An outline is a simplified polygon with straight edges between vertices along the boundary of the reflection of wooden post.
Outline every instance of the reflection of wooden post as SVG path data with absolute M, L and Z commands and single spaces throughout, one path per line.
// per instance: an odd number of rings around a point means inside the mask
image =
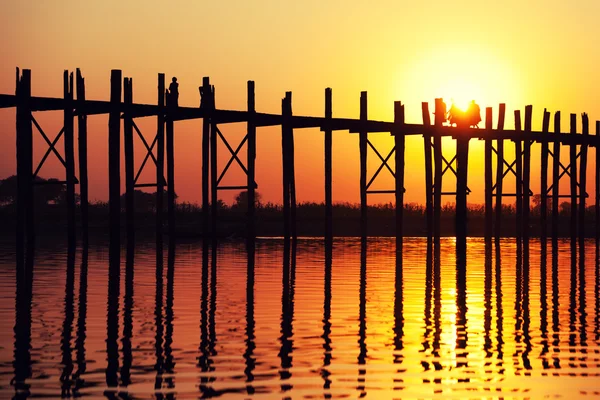
M 156 203 L 156 239 L 157 247 L 162 248 L 162 235 L 164 207 L 163 205 L 164 195 L 164 167 L 165 135 L 165 75 L 161 72 L 158 76 L 158 93 L 157 102 L 158 106 L 157 117 L 157 159 L 156 178 L 157 182 Z
M 209 199 L 209 168 L 210 136 L 210 119 L 208 116 L 208 111 L 206 105 L 209 101 L 208 97 L 210 96 L 210 84 L 209 77 L 204 77 L 201 92 L 202 97 L 201 102 L 201 108 L 204 107 L 205 111 L 203 119 L 202 142 L 202 203 L 203 235 L 208 237 L 209 227 L 209 211 L 208 207 Z
M 434 198 L 433 202 L 434 210 L 434 238 L 440 238 L 441 216 L 441 204 L 442 182 L 442 172 L 443 166 L 441 141 L 442 141 L 441 133 L 438 129 L 434 129 L 433 133 L 434 149 L 434 166 L 435 170 L 434 179 Z M 438 128 L 442 125 L 443 119 L 441 108 L 441 103 L 442 99 L 436 99 L 435 104 L 435 120 L 434 120 L 436 128 Z
M 431 134 L 429 130 L 430 124 L 430 117 L 428 109 L 428 102 L 422 102 L 422 112 L 423 124 L 426 129 L 425 133 L 423 134 L 424 142 L 425 177 L 426 211 L 427 237 L 431 237 L 433 234 L 433 197 L 432 193 L 433 187 L 433 179 L 431 145 Z
M 541 195 L 540 214 L 541 231 L 540 234 L 542 240 L 545 241 L 547 236 L 547 196 L 548 188 L 547 190 L 548 180 L 548 141 L 543 141 L 541 145 L 541 176 L 540 191 Z M 543 123 L 542 126 L 542 131 L 545 135 L 549 132 L 550 113 L 544 109 Z
M 332 131 L 330 126 L 328 126 L 332 117 L 332 91 L 330 87 L 325 90 L 325 114 L 326 124 L 324 131 L 324 142 L 325 150 L 324 148 L 325 158 L 325 215 L 326 219 L 325 234 L 326 240 L 331 240 L 332 236 L 333 223 L 332 222 L 333 217 L 332 216 Z
M 522 182 L 522 175 L 523 177 L 522 168 L 522 148 L 520 139 L 515 139 L 515 149 L 516 171 L 516 219 L 516 235 L 517 239 L 522 239 L 522 208 L 523 202 L 522 189 L 523 191 Z M 514 110 L 515 122 L 515 130 L 517 133 L 521 131 L 521 119 L 520 110 Z
M 247 172 L 248 202 L 247 208 L 248 216 L 248 237 L 254 239 L 256 235 L 255 230 L 255 172 L 256 150 L 256 127 L 254 119 L 255 117 L 255 86 L 254 81 L 248 81 L 247 86 L 247 104 L 248 112 L 247 133 L 248 137 L 247 154 L 248 174 Z
M 63 75 L 64 117 L 64 145 L 66 173 L 66 196 L 67 210 L 68 240 L 69 246 L 74 246 L 76 238 L 75 215 L 76 202 L 75 201 L 75 171 L 74 148 L 74 128 L 73 95 L 73 74 L 65 70 Z
M 77 68 L 76 77 L 77 105 L 78 137 L 79 173 L 80 204 L 81 214 L 82 238 L 83 247 L 86 248 L 88 244 L 89 233 L 88 198 L 88 186 L 87 143 L 87 116 L 85 108 L 85 82 L 80 70 Z
M 600 240 L 600 139 L 600 121 L 596 121 L 596 145 L 595 152 L 596 156 L 595 169 L 595 208 L 596 236 L 596 241 Z
M 484 167 L 485 191 L 485 235 L 486 239 L 492 237 L 493 223 L 493 199 L 492 188 L 493 184 L 492 180 L 492 140 L 489 136 L 491 132 L 493 124 L 492 117 L 492 107 L 486 107 L 486 118 L 485 123 L 487 132 L 486 133 L 487 136 L 484 145 L 484 153 L 485 163 Z
M 395 206 L 396 218 L 396 247 L 397 257 L 401 257 L 403 241 L 403 222 L 404 188 L 405 147 L 405 135 L 402 129 L 405 121 L 404 106 L 398 101 L 394 103 L 394 118 L 395 130 L 394 134 L 395 148 L 395 198 L 396 202 Z
M 496 182 L 496 210 L 495 233 L 496 238 L 501 237 L 502 215 L 502 195 L 503 187 L 504 165 L 504 139 L 497 139 L 497 159 Z M 500 104 L 499 108 L 498 125 L 497 129 L 499 133 L 504 129 L 505 114 L 506 104 Z
M 367 137 L 368 133 L 365 127 L 361 127 L 359 134 L 360 167 L 360 201 L 361 211 L 360 215 L 361 221 L 360 225 L 361 237 L 366 238 L 367 234 Z M 368 120 L 367 113 L 367 92 L 363 91 L 360 97 L 360 119 L 363 123 Z
M 133 132 L 133 120 L 131 114 L 133 99 L 132 78 L 124 78 L 124 113 L 123 129 L 125 164 L 125 183 L 126 191 L 125 195 L 126 209 L 126 233 L 128 246 L 133 243 L 134 237 L 134 155 Z
M 587 184 L 587 165 L 588 147 L 585 143 L 580 146 L 580 157 L 579 198 L 579 236 L 582 241 L 585 237 L 586 208 Z M 589 135 L 589 119 L 587 113 L 582 113 L 582 134 L 586 140 Z
M 573 140 L 574 137 L 571 138 L 570 153 L 570 187 L 571 205 L 570 234 L 572 239 L 576 237 L 577 231 L 577 203 L 578 199 L 577 188 L 577 146 Z M 577 114 L 570 114 L 570 135 L 576 135 L 576 122 Z
M 122 82 L 122 75 L 120 70 L 111 70 L 111 90 L 109 120 L 109 207 L 110 233 L 110 247 L 111 259 L 118 256 L 120 249 L 120 113 Z
M 284 238 L 290 238 L 290 193 L 289 148 L 289 133 L 291 122 L 291 92 L 286 92 L 285 98 L 282 101 L 282 163 L 283 175 L 282 173 L 283 181 L 283 206 L 284 228 Z
M 560 111 L 556 111 L 554 118 L 554 131 L 557 136 L 553 145 L 553 164 L 552 169 L 553 173 L 552 184 L 553 191 L 552 192 L 552 233 L 553 239 L 557 239 L 559 234 L 559 199 L 560 159 L 561 142 L 558 136 L 561 130 Z
M 531 156 L 531 141 L 527 138 L 524 142 L 523 155 L 523 235 L 527 240 L 529 237 L 530 209 L 530 170 L 531 164 L 530 160 Z M 525 109 L 525 134 L 531 133 L 532 127 L 532 105 L 527 105 Z

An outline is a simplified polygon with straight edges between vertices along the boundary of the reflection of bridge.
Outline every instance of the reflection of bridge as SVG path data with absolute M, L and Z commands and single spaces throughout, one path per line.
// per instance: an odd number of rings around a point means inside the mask
M 360 158 L 361 228 L 363 236 L 367 235 L 367 194 L 395 193 L 397 238 L 402 238 L 405 135 L 422 135 L 424 139 L 427 225 L 428 234 L 437 237 L 440 233 L 441 195 L 456 196 L 456 235 L 459 240 L 467 236 L 466 211 L 468 148 L 470 139 L 485 140 L 485 207 L 487 236 L 500 232 L 502 197 L 517 197 L 517 235 L 528 237 L 532 143 L 541 143 L 541 211 L 542 235 L 546 236 L 549 199 L 552 205 L 552 233 L 556 236 L 560 195 L 558 181 L 567 174 L 570 180 L 571 218 L 571 234 L 583 236 L 586 196 L 587 148 L 599 144 L 600 122 L 596 123 L 596 136 L 589 136 L 589 117 L 583 113 L 581 135 L 577 134 L 576 114 L 571 114 L 569 134 L 561 132 L 559 112 L 554 116 L 554 133 L 550 133 L 550 112 L 544 111 L 542 132 L 532 131 L 532 107 L 527 105 L 523 119 L 519 110 L 514 112 L 515 130 L 504 130 L 505 106 L 500 104 L 497 128 L 493 129 L 491 108 L 486 109 L 484 129 L 445 127 L 439 111 L 432 126 L 427 102 L 422 104 L 423 124 L 405 124 L 403 105 L 396 101 L 394 122 L 371 121 L 367 116 L 367 92 L 360 93 L 360 119 L 332 118 L 332 89 L 325 90 L 325 115 L 321 117 L 293 116 L 290 92 L 282 99 L 282 115 L 260 113 L 255 110 L 254 82 L 248 82 L 248 107 L 246 111 L 219 110 L 214 105 L 214 88 L 205 77 L 200 91 L 210 98 L 199 108 L 179 107 L 165 96 L 165 74 L 158 74 L 158 105 L 134 104 L 132 79 L 122 77 L 121 70 L 111 72 L 111 101 L 86 100 L 84 79 L 78 70 L 75 78 L 65 70 L 63 98 L 31 97 L 31 71 L 17 72 L 16 95 L 0 95 L 0 108 L 17 107 L 18 236 L 21 247 L 23 238 L 33 239 L 33 179 L 50 153 L 54 153 L 65 167 L 67 192 L 69 239 L 75 239 L 75 183 L 80 184 L 83 237 L 87 242 L 87 115 L 109 114 L 109 200 L 111 236 L 118 245 L 120 221 L 120 184 L 121 118 L 123 122 L 126 194 L 126 223 L 128 235 L 134 231 L 133 200 L 135 187 L 157 187 L 157 232 L 162 235 L 163 194 L 166 185 L 169 231 L 174 234 L 175 199 L 174 182 L 174 121 L 203 118 L 202 141 L 202 191 L 203 231 L 216 233 L 218 190 L 248 190 L 248 213 L 249 235 L 254 236 L 256 127 L 282 126 L 284 235 L 296 236 L 295 217 L 296 200 L 293 131 L 298 128 L 319 128 L 324 131 L 325 151 L 325 171 L 326 237 L 332 236 L 332 130 L 346 130 L 359 134 Z M 52 141 L 36 121 L 33 112 L 63 110 L 65 126 Z M 247 134 L 234 150 L 218 125 L 247 122 Z M 384 157 L 369 140 L 368 134 L 389 131 L 395 138 L 394 148 Z M 48 144 L 48 149 L 37 169 L 33 171 L 33 125 Z M 246 183 L 236 186 L 223 186 L 221 181 L 234 161 L 247 174 Z M 157 134 L 148 142 L 135 123 L 135 118 L 156 116 L 158 121 Z M 395 186 L 388 190 L 371 190 L 371 186 L 384 167 L 394 176 Z M 148 151 L 136 175 L 133 154 L 134 130 Z M 448 161 L 441 152 L 441 137 L 454 137 L 457 145 L 456 155 Z M 156 166 L 156 183 L 138 183 L 139 176 L 150 158 Z M 228 150 L 228 162 L 222 171 L 218 171 L 217 148 L 219 137 Z M 369 146 L 382 163 L 370 178 L 367 173 L 367 155 Z M 456 191 L 441 192 L 443 177 L 448 170 L 456 176 Z M 75 177 L 74 118 L 77 117 L 79 152 L 79 180 Z M 600 215 L 600 164 L 596 153 L 596 214 Z M 514 174 L 517 183 L 514 193 L 504 192 L 503 181 L 508 174 Z M 515 142 L 515 160 L 506 160 L 504 156 L 505 141 Z M 560 162 L 561 145 L 569 145 L 569 165 Z M 55 148 L 60 136 L 64 136 L 64 158 Z M 245 143 L 247 152 L 247 166 L 237 157 Z M 551 156 L 552 185 L 548 186 L 548 167 Z M 600 235 L 600 224 L 596 221 L 596 229 Z M 436 111 L 443 105 L 436 101 Z M 164 179 L 165 160 L 167 175 Z M 496 167 L 494 175 L 493 153 Z

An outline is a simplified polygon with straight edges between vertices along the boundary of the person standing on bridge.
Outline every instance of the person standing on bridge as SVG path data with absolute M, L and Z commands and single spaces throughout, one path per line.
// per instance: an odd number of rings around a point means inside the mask
M 168 103 L 173 106 L 176 107 L 178 106 L 178 95 L 179 97 L 177 78 L 173 77 L 171 82 L 169 86 L 168 95 Z

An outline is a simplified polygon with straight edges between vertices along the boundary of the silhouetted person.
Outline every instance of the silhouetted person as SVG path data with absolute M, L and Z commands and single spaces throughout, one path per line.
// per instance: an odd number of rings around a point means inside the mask
M 179 97 L 177 78 L 173 76 L 171 84 L 169 86 L 168 92 L 169 104 L 173 106 L 178 106 L 178 95 Z
M 455 124 L 459 127 L 477 127 L 479 122 L 481 122 L 480 108 L 473 99 L 469 105 L 466 111 L 461 110 L 453 103 L 448 113 L 448 120 L 451 126 Z
M 469 126 L 477 126 L 480 121 L 481 123 L 480 107 L 476 104 L 474 100 L 472 100 L 469 105 L 466 112 L 466 115 Z

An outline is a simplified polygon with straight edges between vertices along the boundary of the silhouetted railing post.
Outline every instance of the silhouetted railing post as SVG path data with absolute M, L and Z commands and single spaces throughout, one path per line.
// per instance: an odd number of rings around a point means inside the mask
M 554 240 L 558 239 L 559 231 L 559 209 L 560 205 L 559 200 L 560 160 L 561 141 L 559 137 L 561 126 L 561 118 L 560 111 L 556 111 L 554 118 L 554 131 L 557 136 L 553 146 L 553 161 L 552 172 L 553 175 L 552 182 L 552 235 Z
M 435 99 L 435 116 L 434 123 L 436 128 L 433 132 L 434 160 L 434 166 L 435 170 L 434 179 L 433 199 L 434 203 L 434 237 L 439 238 L 441 234 L 441 210 L 443 167 L 443 158 L 441 140 L 442 142 L 441 132 L 437 128 L 441 127 L 444 118 L 441 106 L 442 99 Z
M 579 198 L 579 236 L 582 244 L 581 248 L 583 248 L 583 241 L 586 235 L 585 224 L 586 226 L 586 207 L 587 185 L 587 169 L 588 145 L 585 143 L 580 146 L 580 157 Z M 583 112 L 582 117 L 582 134 L 585 139 L 587 139 L 589 135 L 589 118 L 587 114 Z
M 324 151 L 325 165 L 324 169 L 325 173 L 325 216 L 326 220 L 325 229 L 325 237 L 327 241 L 332 239 L 333 220 L 332 211 L 332 131 L 330 126 L 326 125 L 324 131 Z M 325 123 L 329 124 L 332 117 L 332 89 L 328 87 L 325 91 Z
M 82 243 L 83 247 L 86 248 L 89 240 L 89 223 L 88 206 L 89 202 L 88 189 L 88 172 L 87 153 L 87 118 L 85 90 L 85 82 L 80 70 L 77 68 L 76 77 L 76 83 L 77 99 L 76 106 L 77 110 L 78 132 L 78 148 L 79 170 L 80 207 L 81 211 Z
M 159 247 L 162 251 L 162 244 L 164 212 L 164 163 L 165 141 L 165 74 L 160 72 L 158 75 L 157 100 L 158 109 L 157 112 L 157 151 L 156 156 L 157 160 L 156 173 L 157 190 L 156 195 L 156 238 L 157 252 Z
M 570 228 L 570 235 L 573 241 L 577 234 L 577 203 L 578 199 L 577 186 L 577 147 L 576 143 L 572 139 L 570 147 L 570 187 L 571 205 Z M 576 123 L 577 115 L 572 113 L 570 116 L 570 134 L 576 135 Z
M 492 237 L 493 225 L 493 198 L 492 189 L 493 185 L 492 178 L 492 139 L 488 137 L 493 127 L 492 112 L 492 107 L 486 107 L 486 118 L 485 122 L 486 130 L 486 137 L 484 145 L 484 161 L 485 197 L 485 234 L 486 240 Z
M 427 236 L 432 238 L 433 232 L 433 181 L 432 158 L 432 148 L 430 126 L 430 117 L 428 109 L 428 102 L 422 102 L 422 112 L 423 124 L 425 131 L 423 135 L 424 141 L 425 180 L 425 193 L 426 197 L 425 201 L 426 211 L 426 216 Z
M 496 186 L 496 209 L 495 232 L 496 239 L 500 237 L 502 233 L 502 205 L 503 189 L 504 167 L 504 139 L 497 139 L 497 147 Z M 499 109 L 498 124 L 497 129 L 499 133 L 504 129 L 505 114 L 506 106 L 505 104 L 500 104 Z
M 523 236 L 527 241 L 530 234 L 529 230 L 530 218 L 530 182 L 531 160 L 531 140 L 527 139 L 523 141 L 524 145 L 523 150 Z M 527 105 L 525 109 L 525 118 L 524 131 L 526 135 L 532 132 L 532 105 Z
M 547 237 L 547 206 L 548 198 L 547 194 L 548 190 L 548 149 L 549 145 L 547 141 L 543 141 L 541 145 L 541 158 L 540 191 L 541 198 L 540 209 L 540 216 L 541 230 L 540 234 L 542 241 L 545 241 Z M 542 132 L 546 135 L 549 131 L 550 114 L 545 108 L 543 117 Z
M 204 237 L 208 237 L 209 227 L 209 211 L 208 207 L 209 201 L 209 168 L 210 136 L 210 120 L 205 104 L 208 103 L 208 98 L 211 87 L 209 77 L 203 77 L 203 83 L 201 89 L 201 108 L 204 107 L 205 111 L 203 119 L 202 142 L 202 207 L 203 233 Z
M 255 227 L 255 193 L 256 189 L 255 184 L 256 178 L 255 180 L 256 142 L 255 107 L 255 85 L 254 81 L 248 81 L 247 86 L 247 106 L 248 112 L 247 133 L 248 137 L 247 154 L 248 174 L 247 172 L 248 202 L 247 208 L 248 216 L 248 237 L 253 240 L 256 236 Z
M 361 237 L 365 238 L 367 235 L 367 139 L 368 133 L 366 127 L 361 127 L 359 134 L 360 171 L 360 205 L 361 209 L 360 216 L 360 227 Z M 363 123 L 368 120 L 367 107 L 367 91 L 362 91 L 360 98 L 360 119 Z
M 128 247 L 134 240 L 134 162 L 133 124 L 132 114 L 133 94 L 132 79 L 126 77 L 123 82 L 124 92 L 124 113 L 123 128 L 125 170 L 125 184 L 126 190 L 125 197 L 126 219 L 126 232 Z
M 290 236 L 291 229 L 290 224 L 290 207 L 291 203 L 290 198 L 290 171 L 289 148 L 289 144 L 290 136 L 289 132 L 291 128 L 291 92 L 287 92 L 283 100 L 282 98 L 282 153 L 283 185 L 283 207 L 284 229 L 284 236 L 287 240 Z
M 75 184 L 76 180 L 75 175 L 74 144 L 74 114 L 73 91 L 73 74 L 65 70 L 63 76 L 63 95 L 64 103 L 63 107 L 64 125 L 64 143 L 66 175 L 66 194 L 67 212 L 68 240 L 69 246 L 75 246 L 76 237 L 75 210 L 76 205 L 75 198 Z
M 21 74 L 17 67 L 16 74 L 16 102 L 17 106 L 16 113 L 16 122 L 17 196 L 17 225 L 16 229 L 17 243 L 17 266 L 21 276 L 25 271 L 23 270 L 25 259 L 25 242 L 29 246 L 33 244 L 34 236 L 33 211 L 33 151 L 31 109 L 31 71 L 26 69 Z
M 174 156 L 174 123 L 173 116 L 174 116 L 178 106 L 175 95 L 171 92 L 169 92 L 169 97 L 167 100 L 166 135 L 166 152 L 167 180 L 168 184 L 167 189 L 167 203 L 168 225 L 170 240 L 174 240 L 175 235 L 176 224 L 175 219 L 175 194 L 174 167 L 175 163 Z
M 397 100 L 394 104 L 394 114 L 395 130 L 394 134 L 395 150 L 395 202 L 396 224 L 395 234 L 396 236 L 396 256 L 401 258 L 403 241 L 403 222 L 404 200 L 404 184 L 405 150 L 405 135 L 403 130 L 403 126 L 405 121 L 405 116 L 404 105 Z
M 120 250 L 120 146 L 120 114 L 122 82 L 122 74 L 120 70 L 111 70 L 111 90 L 109 120 L 109 209 L 110 230 L 109 228 L 110 252 L 116 258 Z
M 515 178 L 516 186 L 516 236 L 519 242 L 522 237 L 522 225 L 523 187 L 522 183 L 523 171 L 522 147 L 520 139 L 515 139 L 515 150 L 516 172 L 516 180 Z M 514 110 L 515 122 L 515 132 L 521 132 L 521 117 L 520 110 Z

